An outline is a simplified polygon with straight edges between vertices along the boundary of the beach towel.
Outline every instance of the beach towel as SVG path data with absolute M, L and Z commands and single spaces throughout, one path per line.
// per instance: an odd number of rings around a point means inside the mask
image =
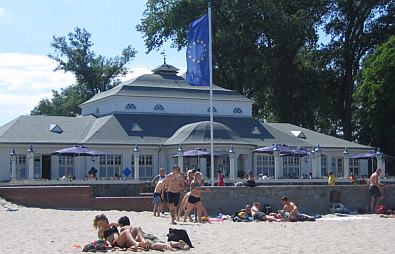
M 172 241 L 176 241 L 177 242 L 181 240 L 182 240 L 192 248 L 194 248 L 192 245 L 191 241 L 188 235 L 186 230 L 185 229 L 181 229 L 169 228 L 169 233 L 167 234 L 168 238 L 168 242 Z

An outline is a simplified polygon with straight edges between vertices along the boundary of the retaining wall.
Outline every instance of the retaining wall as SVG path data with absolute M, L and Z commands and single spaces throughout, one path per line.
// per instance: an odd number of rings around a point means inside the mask
M 288 196 L 289 199 L 299 206 L 301 212 L 312 214 L 328 214 L 331 206 L 330 199 L 330 194 L 334 189 L 340 193 L 340 202 L 349 208 L 354 209 L 360 208 L 366 210 L 370 204 L 370 195 L 368 191 L 368 185 L 351 185 L 329 186 L 286 186 L 271 186 L 243 187 L 213 187 L 210 192 L 203 193 L 204 203 L 210 214 L 216 214 L 220 212 L 227 214 L 232 214 L 237 210 L 243 208 L 247 204 L 251 204 L 254 202 L 259 202 L 262 204 L 270 204 L 274 211 L 282 208 L 281 201 L 281 196 Z M 395 185 L 387 185 L 385 188 L 383 203 L 388 207 L 395 208 Z

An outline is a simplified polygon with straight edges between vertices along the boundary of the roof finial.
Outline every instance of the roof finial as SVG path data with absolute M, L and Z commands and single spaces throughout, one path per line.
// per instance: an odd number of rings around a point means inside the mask
M 166 64 L 166 56 L 167 56 L 165 52 L 165 49 L 163 49 L 163 50 L 160 54 L 163 56 L 164 64 Z

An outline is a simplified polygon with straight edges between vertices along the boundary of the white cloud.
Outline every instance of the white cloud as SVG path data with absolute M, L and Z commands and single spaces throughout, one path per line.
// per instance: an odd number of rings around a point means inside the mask
M 36 106 L 41 99 L 46 98 L 51 98 L 52 94 L 51 90 L 59 90 L 68 86 L 75 82 L 74 76 L 70 73 L 65 73 L 61 71 L 53 72 L 56 66 L 56 62 L 46 56 L 17 53 L 0 53 L 0 107 L 2 110 L 0 116 L 0 126 L 12 120 L 21 115 L 29 114 L 32 109 Z M 131 79 L 144 74 L 152 73 L 151 69 L 143 67 L 131 67 L 129 73 L 125 76 L 119 78 L 123 81 Z
M 0 8 L 0 17 L 4 15 L 5 13 L 5 9 L 1 7 Z
M 64 73 L 60 71 L 55 72 L 53 71 L 56 66 L 56 62 L 46 56 L 24 54 L 20 53 L 0 53 L 0 106 L 3 110 L 0 116 L 0 126 L 22 114 L 29 114 L 42 98 L 50 98 L 52 94 L 51 90 L 58 90 L 74 83 L 74 76 L 69 73 Z

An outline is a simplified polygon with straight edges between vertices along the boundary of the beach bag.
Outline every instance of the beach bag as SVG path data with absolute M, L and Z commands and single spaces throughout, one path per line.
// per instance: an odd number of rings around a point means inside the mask
M 173 241 L 177 242 L 181 240 L 182 240 L 192 248 L 194 248 L 192 245 L 192 244 L 186 230 L 182 229 L 169 228 L 169 233 L 167 234 L 168 240 L 166 241 Z
M 265 204 L 263 208 L 263 211 L 266 215 L 270 215 L 268 214 L 272 213 L 272 206 L 269 204 Z

